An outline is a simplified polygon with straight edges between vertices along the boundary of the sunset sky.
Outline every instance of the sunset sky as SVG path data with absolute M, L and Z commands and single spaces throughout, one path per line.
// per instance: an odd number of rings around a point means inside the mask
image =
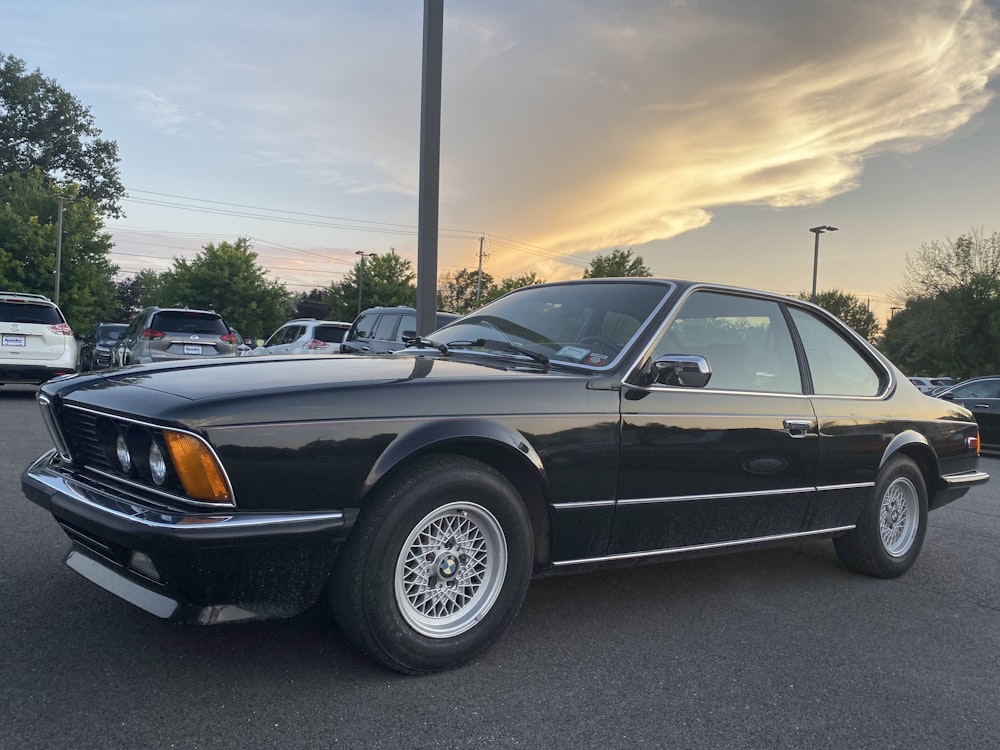
M 819 288 L 852 291 L 886 316 L 909 254 L 925 242 L 943 241 L 974 230 L 1000 231 L 1000 0 L 744 0 L 504 0 L 445 0 L 439 273 L 476 267 L 482 235 L 488 273 L 498 278 L 533 271 L 545 279 L 579 278 L 595 253 L 630 247 L 658 276 L 704 279 L 796 294 L 811 287 L 814 237 L 808 228 L 829 223 L 841 229 L 820 237 Z M 107 223 L 117 245 L 112 258 L 128 275 L 142 268 L 164 269 L 175 255 L 191 258 L 203 244 L 249 236 L 263 266 L 294 293 L 331 284 L 356 263 L 355 251 L 396 251 L 416 262 L 423 1 L 343 0 L 339 2 L 232 0 L 111 1 L 1 0 L 0 51 L 39 69 L 90 107 L 98 127 L 119 145 L 127 218 Z

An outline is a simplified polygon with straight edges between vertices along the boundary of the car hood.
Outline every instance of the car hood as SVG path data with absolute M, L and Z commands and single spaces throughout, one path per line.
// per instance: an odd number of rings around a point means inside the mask
M 528 390 L 540 397 L 551 389 L 563 390 L 567 378 L 586 384 L 587 376 L 562 372 L 543 372 L 533 364 L 519 362 L 516 370 L 497 366 L 498 360 L 484 358 L 483 364 L 434 356 L 396 356 L 305 355 L 237 358 L 132 366 L 93 375 L 77 375 L 45 385 L 42 389 L 69 403 L 163 421 L 176 421 L 203 427 L 261 421 L 291 421 L 388 416 L 459 413 L 487 400 L 506 399 L 509 405 Z M 510 367 L 510 360 L 499 360 Z

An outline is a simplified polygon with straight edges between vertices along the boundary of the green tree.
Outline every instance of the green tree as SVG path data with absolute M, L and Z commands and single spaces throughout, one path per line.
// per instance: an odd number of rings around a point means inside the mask
M 74 184 L 79 186 L 78 197 L 91 199 L 102 213 L 115 217 L 121 217 L 120 201 L 125 195 L 118 168 L 117 142 L 100 138 L 102 131 L 96 127 L 90 110 L 51 79 L 45 78 L 39 70 L 29 73 L 23 61 L 13 56 L 0 54 L 0 173 L 28 175 L 37 168 L 49 183 L 65 187 Z
M 544 279 L 538 277 L 534 271 L 530 273 L 512 277 L 505 277 L 500 283 L 493 286 L 489 293 L 483 300 L 484 304 L 500 297 L 516 289 L 526 286 L 537 284 L 545 283 Z
M 907 257 L 901 294 L 905 301 L 903 308 L 887 323 L 881 346 L 889 357 L 911 374 L 947 374 L 961 378 L 1000 371 L 1000 232 L 987 236 L 980 231 L 974 231 L 956 239 L 926 243 Z
M 257 261 L 257 254 L 251 250 L 248 238 L 242 237 L 233 242 L 210 243 L 190 262 L 183 258 L 175 259 L 172 268 L 161 275 L 162 281 L 156 304 L 163 306 L 188 306 L 193 308 L 212 309 L 221 314 L 226 321 L 245 335 L 259 337 L 269 334 L 289 318 L 292 311 L 291 298 L 282 283 L 267 279 L 264 271 Z
M 473 269 L 462 269 L 453 273 L 446 274 L 439 284 L 438 307 L 443 310 L 464 314 L 473 311 L 484 304 L 494 286 L 494 279 L 488 272 L 483 272 L 480 280 L 480 273 Z
M 817 293 L 816 303 L 842 320 L 868 341 L 873 342 L 877 336 L 881 328 L 876 317 L 867 304 L 863 302 L 855 295 L 835 289 Z M 801 292 L 799 298 L 805 300 L 811 300 L 811 293 Z
M 34 169 L 24 174 L 15 172 L 0 176 L 0 288 L 44 294 L 54 299 L 57 261 L 56 253 L 60 199 L 63 206 L 59 267 L 59 303 L 71 326 L 79 331 L 96 321 L 113 319 L 117 313 L 113 278 L 118 269 L 107 260 L 111 245 L 111 237 L 102 231 L 103 225 L 95 202 L 79 194 L 74 184 L 60 187 L 47 180 L 40 170 Z
M 296 295 L 294 299 L 294 312 L 293 314 L 295 318 L 311 318 L 324 319 L 328 318 L 330 311 L 330 305 L 324 301 L 327 293 L 324 289 L 315 288 L 307 292 L 303 292 Z
M 345 274 L 344 279 L 331 285 L 327 291 L 326 301 L 330 306 L 330 317 L 342 320 L 353 320 L 360 310 L 378 306 L 414 306 L 416 301 L 415 273 L 409 260 L 404 259 L 392 248 L 389 253 L 365 256 L 364 271 L 361 280 L 361 296 L 358 285 L 361 263 L 360 258 L 353 269 Z
M 625 277 L 652 277 L 652 272 L 645 264 L 641 256 L 634 256 L 631 249 L 616 249 L 607 255 L 599 254 L 593 258 L 584 273 L 582 278 Z

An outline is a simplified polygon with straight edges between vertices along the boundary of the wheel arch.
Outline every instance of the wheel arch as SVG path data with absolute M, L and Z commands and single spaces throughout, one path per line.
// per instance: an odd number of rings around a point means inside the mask
M 925 436 L 913 430 L 907 430 L 895 436 L 886 448 L 882 456 L 879 466 L 880 470 L 893 456 L 902 455 L 907 457 L 915 462 L 923 477 L 925 486 L 928 496 L 929 507 L 933 507 L 933 500 L 939 486 L 940 476 L 938 460 L 936 454 Z
M 488 420 L 464 419 L 423 424 L 416 429 L 399 435 L 378 458 L 365 480 L 361 493 L 362 501 L 378 485 L 405 468 L 412 461 L 431 454 L 455 454 L 478 460 L 499 472 L 512 484 L 524 503 L 532 526 L 536 567 L 548 563 L 550 528 L 548 509 L 549 489 L 544 466 L 538 453 L 523 434 L 507 426 Z

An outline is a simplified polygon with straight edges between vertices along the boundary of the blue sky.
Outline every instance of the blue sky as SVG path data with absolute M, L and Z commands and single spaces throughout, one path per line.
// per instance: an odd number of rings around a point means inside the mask
M 594 254 L 616 247 L 632 248 L 659 276 L 707 279 L 795 294 L 811 287 L 814 237 L 807 229 L 829 223 L 841 229 L 821 237 L 818 286 L 855 292 L 885 316 L 900 285 L 906 256 L 925 242 L 946 240 L 974 230 L 997 231 L 1000 190 L 1000 8 L 997 1 L 885 0 L 622 1 L 584 0 L 445 0 L 439 274 L 476 266 L 482 235 L 487 270 L 497 278 L 532 271 L 549 280 L 579 277 Z M 423 2 L 348 0 L 330 3 L 209 0 L 136 3 L 0 0 L 3 20 L 0 49 L 53 78 L 90 108 L 99 128 L 119 145 L 127 218 L 107 224 L 117 243 L 113 259 L 126 272 L 167 266 L 173 256 L 191 257 L 206 243 L 251 236 L 262 265 L 296 292 L 330 284 L 354 265 L 357 251 L 396 251 L 415 262 Z

